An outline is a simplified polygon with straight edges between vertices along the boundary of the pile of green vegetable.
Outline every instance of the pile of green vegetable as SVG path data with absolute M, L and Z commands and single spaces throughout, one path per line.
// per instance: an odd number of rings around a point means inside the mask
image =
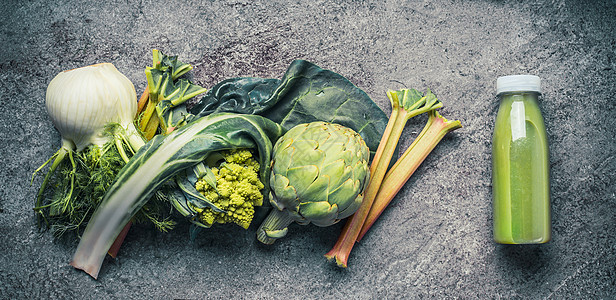
M 335 246 L 326 256 L 345 268 L 352 246 L 363 236 L 415 170 L 446 133 L 462 126 L 459 121 L 447 121 L 436 112 L 442 105 L 430 91 L 424 94 L 412 89 L 387 92 L 393 107 L 389 118 L 364 92 L 342 76 L 303 60 L 293 61 L 281 79 L 245 77 L 224 80 L 208 90 L 193 83 L 184 76 L 193 67 L 154 49 L 152 66 L 146 69 L 147 87 L 138 101 L 132 84 L 110 64 L 96 65 L 60 73 L 49 85 L 46 102 L 52 121 L 63 137 L 62 147 L 48 162 L 53 161 L 41 186 L 34 209 L 57 234 L 73 229 L 79 234 L 87 223 L 71 264 L 96 278 L 106 253 L 115 254 L 131 222 L 146 219 L 165 232 L 176 222 L 170 216 L 179 214 L 198 228 L 212 228 L 216 224 L 233 223 L 246 229 L 252 224 L 256 207 L 268 207 L 270 214 L 257 229 L 257 239 L 267 245 L 284 236 L 291 222 L 327 226 L 349 218 Z M 428 124 L 395 164 L 390 163 L 397 150 L 397 143 L 408 119 L 422 113 L 429 113 Z M 186 101 L 202 94 L 201 98 L 190 107 Z
M 134 118 L 137 112 L 136 94 L 133 84 L 111 64 L 104 63 L 61 72 L 51 81 L 48 87 L 46 97 L 46 108 L 53 123 L 61 135 L 61 148 L 42 166 L 35 173 L 41 171 L 44 166 L 51 162 L 51 166 L 47 172 L 38 193 L 34 209 L 38 216 L 58 237 L 70 232 L 80 234 L 117 174 L 135 152 L 145 144 L 145 140 L 135 126 Z M 156 227 L 164 232 L 173 226 L 173 221 L 169 219 L 162 198 L 156 197 L 134 216 L 137 221 L 152 221 Z

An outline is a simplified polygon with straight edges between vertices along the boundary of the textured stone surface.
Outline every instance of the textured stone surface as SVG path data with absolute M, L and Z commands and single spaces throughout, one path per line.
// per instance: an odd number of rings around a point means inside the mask
M 246 1 L 232 1 L 60 1 L 5 1 L 0 13 L 0 130 L 3 167 L 0 173 L 0 299 L 48 298 L 137 299 L 199 298 L 391 298 L 425 297 L 448 298 L 616 298 L 616 151 L 614 118 L 616 113 L 616 1 Z M 384 91 L 404 87 L 431 88 L 444 103 L 443 116 L 460 119 L 465 127 L 447 136 L 430 155 L 351 256 L 349 269 L 338 269 L 323 258 L 337 237 L 341 224 L 326 228 L 292 225 L 288 236 L 270 247 L 254 241 L 255 228 L 221 227 L 201 235 L 190 244 L 185 223 L 166 235 L 144 225 L 132 228 L 117 260 L 107 258 L 97 281 L 67 265 L 77 244 L 70 241 L 55 241 L 48 232 L 39 233 L 31 210 L 40 176 L 30 185 L 30 174 L 59 148 L 59 136 L 45 113 L 44 96 L 47 84 L 59 71 L 100 62 L 111 62 L 132 80 L 140 92 L 145 86 L 144 67 L 150 64 L 152 47 L 195 65 L 194 80 L 206 88 L 225 78 L 240 76 L 280 77 L 292 59 L 303 58 L 344 75 L 370 95 L 388 113 L 390 107 Z M 542 77 L 544 86 L 543 109 L 550 141 L 553 215 L 553 242 L 538 246 L 501 246 L 491 241 L 490 141 L 497 108 L 493 88 L 497 76 L 527 72 Z M 425 120 L 420 118 L 410 122 L 401 142 L 408 147 Z

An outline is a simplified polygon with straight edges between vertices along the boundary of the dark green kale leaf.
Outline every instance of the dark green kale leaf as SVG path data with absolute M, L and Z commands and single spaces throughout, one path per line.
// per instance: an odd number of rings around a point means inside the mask
M 262 115 L 288 129 L 299 124 L 318 120 L 336 123 L 346 126 L 355 130 L 363 137 L 372 152 L 376 151 L 379 143 L 388 121 L 386 114 L 373 102 L 367 94 L 341 75 L 331 71 L 323 69 L 305 60 L 295 60 L 289 67 L 281 80 L 246 77 L 229 79 L 221 82 L 208 91 L 198 104 L 193 107 L 190 112 L 197 116 L 203 116 L 217 112 L 230 112 Z

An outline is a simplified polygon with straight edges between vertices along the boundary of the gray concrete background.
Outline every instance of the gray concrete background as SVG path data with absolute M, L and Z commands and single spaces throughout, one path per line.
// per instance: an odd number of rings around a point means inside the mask
M 50 298 L 121 299 L 220 298 L 371 299 L 430 298 L 576 298 L 607 299 L 616 297 L 616 186 L 616 128 L 613 123 L 616 116 L 616 1 L 322 1 L 234 1 L 4 1 L 0 13 L 0 111 L 1 117 L 0 228 L 0 299 Z M 342 74 L 364 90 L 388 113 L 390 109 L 385 90 L 406 87 L 431 88 L 445 104 L 442 115 L 461 120 L 465 127 L 447 136 L 427 159 L 363 241 L 352 252 L 349 269 L 338 269 L 322 257 L 332 247 L 342 224 L 327 228 L 293 225 L 288 236 L 269 248 L 254 241 L 255 228 L 221 227 L 201 235 L 190 244 L 185 223 L 166 235 L 144 225 L 132 228 L 117 260 L 107 258 L 97 281 L 67 265 L 77 244 L 69 241 L 55 241 L 48 232 L 39 233 L 31 210 L 40 176 L 30 185 L 30 176 L 61 144 L 44 108 L 44 95 L 47 84 L 59 71 L 101 62 L 111 62 L 132 80 L 139 92 L 145 87 L 144 68 L 150 64 L 153 47 L 194 65 L 194 80 L 207 88 L 225 78 L 240 76 L 280 77 L 293 59 L 302 58 Z M 533 73 L 543 78 L 544 98 L 541 104 L 548 129 L 551 154 L 553 241 L 542 246 L 501 246 L 491 241 L 490 144 L 497 104 L 493 96 L 496 77 L 516 73 Z M 411 122 L 402 138 L 403 147 L 408 146 L 425 121 L 420 118 Z

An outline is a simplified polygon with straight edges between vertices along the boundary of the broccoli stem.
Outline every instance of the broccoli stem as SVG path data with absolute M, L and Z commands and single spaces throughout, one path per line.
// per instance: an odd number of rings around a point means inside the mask
M 429 91 L 423 96 L 416 90 L 403 89 L 399 91 L 388 91 L 388 96 L 392 106 L 392 112 L 389 121 L 372 162 L 370 170 L 370 180 L 364 192 L 364 198 L 361 205 L 355 214 L 346 223 L 335 245 L 325 256 L 329 260 L 335 260 L 338 266 L 343 267 L 347 267 L 348 257 L 359 235 L 364 222 L 365 221 L 385 175 L 398 142 L 404 128 L 408 120 L 415 116 L 441 107 L 442 103 L 437 100 L 436 96 Z
M 285 236 L 287 232 L 287 228 L 294 220 L 289 213 L 273 208 L 269 214 L 260 226 L 257 231 L 257 239 L 261 242 L 265 244 L 269 245 L 273 244 L 276 240 Z
M 407 150 L 403 154 L 387 173 L 384 178 L 374 201 L 364 222 L 357 240 L 359 242 L 366 233 L 385 209 L 398 192 L 404 185 L 419 166 L 447 133 L 462 127 L 460 120 L 449 121 L 433 110 L 429 112 L 429 118 L 425 126 L 422 131 Z

